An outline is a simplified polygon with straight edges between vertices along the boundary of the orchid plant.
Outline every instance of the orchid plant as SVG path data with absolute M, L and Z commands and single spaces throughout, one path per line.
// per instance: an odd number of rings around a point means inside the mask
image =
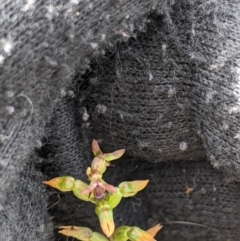
M 90 202 L 95 205 L 95 213 L 97 214 L 101 228 L 105 236 L 90 229 L 86 227 L 68 226 L 61 226 L 59 233 L 75 238 L 82 241 L 125 241 L 129 240 L 134 241 L 155 241 L 154 237 L 158 231 L 163 227 L 159 224 L 145 231 L 137 227 L 122 226 L 115 229 L 115 225 L 113 215 L 113 209 L 120 203 L 121 199 L 133 196 L 146 187 L 149 181 L 149 180 L 126 181 L 121 183 L 116 187 L 105 182 L 102 177 L 105 172 L 111 161 L 118 159 L 125 153 L 125 148 L 111 153 L 103 153 L 100 148 L 97 141 L 93 140 L 92 145 L 92 149 L 94 156 L 90 167 L 87 167 L 86 174 L 90 183 L 88 184 L 80 180 L 75 180 L 75 177 L 67 176 L 57 177 L 47 181 L 43 181 L 43 183 L 57 189 L 62 192 L 72 192 L 79 200 Z

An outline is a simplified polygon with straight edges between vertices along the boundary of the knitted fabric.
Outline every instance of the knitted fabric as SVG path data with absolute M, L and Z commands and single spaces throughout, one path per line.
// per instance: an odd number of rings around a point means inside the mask
M 73 209 L 85 205 L 68 196 L 46 188 L 41 184 L 42 180 L 60 175 L 71 175 L 80 179 L 85 179 L 85 170 L 91 161 L 90 142 L 95 137 L 106 152 L 121 148 L 127 149 L 124 167 L 129 168 L 127 159 L 132 159 L 142 167 L 128 178 L 147 178 L 149 174 L 155 177 L 145 194 L 139 194 L 143 204 L 139 210 L 143 214 L 127 216 L 130 199 L 121 204 L 126 212 L 116 214 L 117 224 L 138 224 L 144 228 L 151 226 L 148 220 L 165 222 L 166 228 L 158 234 L 167 241 L 173 238 L 181 240 L 199 240 L 205 236 L 205 240 L 237 240 L 239 219 L 238 194 L 238 184 L 229 184 L 221 180 L 216 196 L 210 192 L 221 174 L 225 174 L 226 180 L 239 180 L 240 171 L 239 160 L 240 135 L 239 130 L 239 34 L 240 4 L 238 0 L 218 1 L 165 1 L 124 1 L 79 1 L 7 0 L 0 4 L 0 116 L 0 221 L 1 229 L 0 240 L 52 240 L 60 237 L 53 233 L 53 225 L 66 224 L 88 225 L 97 229 L 98 225 L 90 215 L 91 205 L 79 214 Z M 191 173 L 190 182 L 195 177 L 199 165 L 201 182 L 187 198 L 184 191 L 183 183 L 172 180 L 182 178 L 182 168 Z M 222 230 L 220 235 L 196 226 L 176 226 L 167 224 L 167 220 L 181 220 L 205 224 Z M 110 177 L 110 181 L 124 180 L 126 174 L 121 172 Z M 169 187 L 165 194 L 159 189 L 165 180 Z M 207 190 L 209 195 L 201 196 L 201 184 Z M 204 159 L 210 161 L 212 168 L 205 162 L 196 162 Z M 153 164 L 147 161 L 156 162 L 169 161 L 164 163 Z M 190 160 L 187 162 L 170 162 L 177 160 Z M 212 201 L 211 208 L 207 206 Z M 157 203 L 162 205 L 160 210 Z

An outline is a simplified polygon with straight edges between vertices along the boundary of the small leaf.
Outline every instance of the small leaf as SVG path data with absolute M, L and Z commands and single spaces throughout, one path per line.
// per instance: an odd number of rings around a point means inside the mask
M 118 150 L 114 152 L 110 153 L 103 154 L 103 158 L 107 161 L 112 161 L 118 159 L 124 154 L 125 150 L 126 149 L 120 149 L 122 150 Z
M 94 156 L 98 156 L 102 155 L 102 152 L 99 146 L 97 141 L 94 139 L 92 142 L 92 149 Z
M 139 181 L 135 181 L 123 182 L 118 185 L 120 186 L 118 186 L 123 197 L 128 197 L 133 196 L 138 192 L 144 189 L 147 185 L 149 181 L 150 180 L 137 180 Z
M 163 226 L 160 224 L 158 224 L 153 227 L 147 230 L 146 232 L 149 234 L 153 237 L 155 237 L 159 230 L 160 231 L 161 230 Z
M 84 227 L 70 226 L 62 226 L 58 228 L 63 230 L 58 231 L 58 233 L 60 233 L 66 236 L 73 237 L 79 240 L 84 241 L 90 241 L 92 236 L 92 230 L 88 228 Z
M 88 187 L 88 184 L 80 180 L 76 180 L 72 191 L 73 191 L 74 195 L 78 198 L 84 201 L 89 201 L 93 203 L 96 203 L 94 199 L 92 193 L 89 197 L 89 193 L 85 194 L 82 194 L 82 191 Z
M 106 201 L 100 201 L 97 205 L 95 211 L 99 219 L 100 225 L 104 234 L 108 237 L 109 237 L 113 234 L 115 227 L 115 226 L 113 218 L 113 212 L 109 205 L 108 205 Z
M 43 183 L 59 190 L 63 192 L 73 191 L 72 190 L 72 189 L 74 185 L 75 179 L 73 177 L 69 176 L 64 176 L 62 177 L 57 177 L 52 179 L 48 181 L 43 181 Z

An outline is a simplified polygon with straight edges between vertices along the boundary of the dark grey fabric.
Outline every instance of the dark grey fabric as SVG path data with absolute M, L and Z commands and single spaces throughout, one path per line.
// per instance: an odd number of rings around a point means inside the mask
M 199 162 L 182 162 L 184 161 L 161 163 L 148 163 L 133 159 L 123 158 L 121 162 L 114 162 L 118 166 L 108 171 L 105 179 L 116 184 L 126 180 L 132 180 L 133 178 L 142 179 L 147 178 L 151 181 L 145 191 L 138 194 L 132 198 L 123 199 L 118 207 L 114 211 L 114 219 L 117 227 L 125 224 L 138 226 L 146 229 L 160 222 L 163 224 L 163 228 L 157 236 L 157 240 L 162 240 L 166 241 L 175 240 L 180 241 L 187 240 L 191 241 L 196 240 L 209 240 L 214 241 L 235 240 L 239 240 L 239 186 L 238 184 L 228 184 L 223 180 L 223 176 L 215 170 L 207 163 L 202 160 Z M 54 215 L 56 225 L 69 224 L 84 225 L 96 230 L 100 231 L 98 221 L 94 214 L 93 205 L 84 203 L 78 200 L 71 194 L 60 194 L 62 200 L 51 209 L 51 214 Z M 195 189 L 188 196 L 185 192 L 186 185 Z M 50 205 L 52 206 L 59 200 L 55 199 L 51 200 Z M 56 241 L 62 236 L 57 235 Z M 68 205 L 68 209 L 66 212 L 66 205 Z
M 220 236 L 209 233 L 198 234 L 190 229 L 180 230 L 181 235 L 170 228 L 163 232 L 165 241 L 178 235 L 179 240 L 193 240 L 198 240 L 206 234 L 205 240 L 222 240 L 222 237 L 237 241 L 239 218 L 238 193 L 238 185 L 222 181 L 219 190 L 219 199 L 207 210 L 209 200 L 215 197 L 212 193 L 206 198 L 201 196 L 196 189 L 192 196 L 192 203 L 185 202 L 184 190 L 179 193 L 180 185 L 171 179 L 180 175 L 179 166 L 195 174 L 198 161 L 206 158 L 212 163 L 212 168 L 206 163 L 198 164 L 203 168 L 199 175 L 209 191 L 223 171 L 227 180 L 239 180 L 239 73 L 239 34 L 240 4 L 238 0 L 218 1 L 164 1 L 82 1 L 78 0 L 64 1 L 14 1 L 8 0 L 0 3 L 0 116 L 0 223 L 1 227 L 0 240 L 51 240 L 60 238 L 53 233 L 53 225 L 72 223 L 80 225 L 88 224 L 96 228 L 89 213 L 90 207 L 83 210 L 80 221 L 72 205 L 69 210 L 71 198 L 42 186 L 41 180 L 67 174 L 81 179 L 85 178 L 85 169 L 91 160 L 90 143 L 95 137 L 105 151 L 126 147 L 126 158 L 145 161 L 145 169 L 150 168 L 147 175 L 163 176 L 172 191 L 164 195 L 155 195 L 159 202 L 168 204 L 167 209 L 176 213 L 168 218 L 195 222 L 203 224 L 209 219 L 208 225 L 222 230 Z M 145 203 L 141 212 L 146 213 L 140 224 L 146 227 L 147 212 L 146 207 L 153 205 L 150 200 L 151 191 L 144 197 Z M 170 211 L 155 212 L 154 207 L 152 213 L 154 221 L 166 221 Z M 173 162 L 171 171 L 165 164 L 156 164 L 153 172 L 149 162 L 172 161 L 174 160 L 187 160 L 196 162 Z M 147 190 L 155 189 L 164 182 L 158 179 Z M 134 179 L 145 173 L 141 168 L 140 173 L 134 173 L 128 178 Z M 125 215 L 119 222 L 133 222 L 137 218 L 130 220 Z M 189 217 L 190 213 L 186 209 L 195 211 L 193 218 Z M 161 172 L 163 167 L 172 177 Z M 119 180 L 125 176 L 121 171 L 118 176 Z M 180 202 L 176 209 L 175 197 Z M 109 181 L 116 181 L 114 174 Z M 86 205 L 74 201 L 74 205 Z M 213 213 L 218 213 L 217 218 L 213 217 Z M 126 159 L 124 166 L 130 165 Z M 220 173 L 212 169 L 217 168 Z

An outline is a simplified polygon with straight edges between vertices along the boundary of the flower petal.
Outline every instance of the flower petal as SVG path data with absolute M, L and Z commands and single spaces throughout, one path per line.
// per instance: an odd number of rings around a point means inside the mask
M 104 198 L 105 194 L 105 189 L 102 187 L 98 185 L 97 185 L 93 191 L 94 197 L 96 200 L 100 200 Z
M 120 149 L 122 150 L 118 150 L 114 152 L 110 153 L 103 154 L 103 158 L 107 161 L 112 161 L 118 159 L 124 154 L 125 150 L 126 149 Z
M 128 197 L 133 196 L 138 192 L 144 189 L 147 185 L 149 181 L 150 180 L 139 180 L 137 181 L 123 182 L 118 185 L 120 186 L 118 186 L 123 197 Z
M 113 234 L 115 227 L 115 226 L 113 218 L 113 212 L 111 208 L 109 206 L 105 201 L 102 201 L 97 204 L 95 211 L 99 219 L 100 225 L 102 229 L 102 230 L 107 237 L 109 237 Z
M 59 190 L 63 192 L 73 191 L 72 190 L 72 189 L 74 185 L 75 179 L 73 177 L 69 176 L 64 176 L 62 177 L 57 177 L 52 179 L 48 181 L 43 181 L 43 183 Z
M 114 186 L 104 182 L 104 184 L 102 181 L 100 185 L 104 187 L 109 193 L 116 193 L 117 191 L 117 190 Z
M 132 228 L 128 226 L 120 226 L 122 227 L 118 227 L 117 230 L 116 228 L 113 234 L 110 239 L 112 241 L 125 241 L 129 240 L 129 238 L 127 234 L 127 232 Z
M 151 228 L 146 231 L 146 232 L 152 236 L 153 237 L 155 237 L 159 230 L 160 231 L 161 230 L 163 226 L 159 223 L 160 224 L 158 224 Z
M 122 198 L 122 196 L 118 188 L 116 188 L 117 192 L 115 193 L 109 193 L 106 197 L 105 199 L 110 207 L 112 208 L 110 209 L 114 209 L 120 202 Z
M 137 227 L 132 227 L 130 231 L 128 231 L 128 236 L 131 241 L 156 241 L 150 234 L 143 230 Z
M 99 146 L 97 141 L 94 139 L 92 142 L 92 149 L 94 156 L 98 156 L 102 155 L 102 152 Z
M 98 184 L 96 183 L 98 182 L 91 182 L 89 186 L 84 189 L 84 190 L 80 193 L 84 195 L 87 194 L 91 193 Z
M 94 158 L 91 164 L 91 170 L 97 171 L 102 174 L 105 172 L 107 167 L 106 162 L 103 157 L 98 157 L 98 156 Z
M 74 195 L 78 198 L 84 201 L 89 201 L 93 203 L 95 203 L 95 199 L 94 201 L 93 195 L 90 195 L 89 197 L 89 193 L 86 194 L 82 194 L 82 191 L 88 187 L 88 184 L 80 180 L 76 180 L 72 191 L 73 191 Z
M 75 238 L 82 241 L 89 241 L 91 239 L 92 235 L 92 230 L 88 228 L 84 227 L 70 226 L 63 226 L 59 227 L 59 229 L 63 229 L 57 232 L 60 233 L 66 236 L 74 237 Z
M 105 236 L 97 232 L 93 232 L 92 236 L 90 241 L 109 241 Z

